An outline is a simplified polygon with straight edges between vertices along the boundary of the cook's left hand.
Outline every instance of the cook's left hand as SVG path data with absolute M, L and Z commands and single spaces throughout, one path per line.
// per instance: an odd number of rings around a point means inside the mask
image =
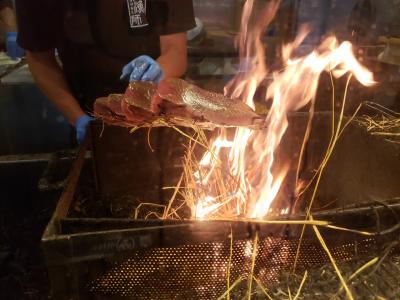
M 79 145 L 81 145 L 83 142 L 84 141 L 89 123 L 95 119 L 87 115 L 82 115 L 77 119 L 75 124 L 76 134 L 76 138 Z
M 23 49 L 18 45 L 17 40 L 17 32 L 7 32 L 6 35 L 6 47 L 7 55 L 13 59 L 14 60 L 15 60 L 24 56 L 24 49 Z
M 160 65 L 155 60 L 148 56 L 144 55 L 136 58 L 126 65 L 124 67 L 122 71 L 121 80 L 127 80 L 129 77 L 129 81 L 149 81 L 153 82 L 158 83 L 164 78 L 164 74 Z

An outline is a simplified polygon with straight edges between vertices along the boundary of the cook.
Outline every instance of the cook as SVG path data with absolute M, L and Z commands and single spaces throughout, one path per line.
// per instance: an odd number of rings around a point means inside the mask
M 166 77 L 180 77 L 185 73 L 187 66 L 186 32 L 196 25 L 194 17 L 192 0 L 35 0 L 16 0 L 16 10 L 19 29 L 18 42 L 27 52 L 27 60 L 32 74 L 36 82 L 45 95 L 50 99 L 76 129 L 76 137 L 79 143 L 83 141 L 87 126 L 91 118 L 86 112 L 91 110 L 96 98 L 113 93 L 123 92 L 127 85 L 126 81 L 140 80 L 157 82 Z M 60 61 L 56 60 L 58 54 Z

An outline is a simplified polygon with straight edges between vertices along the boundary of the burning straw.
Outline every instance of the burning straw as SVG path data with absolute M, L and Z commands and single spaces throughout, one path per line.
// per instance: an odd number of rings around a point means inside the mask
M 274 72 L 272 81 L 268 87 L 265 97 L 265 104 L 270 103 L 271 107 L 266 117 L 267 128 L 263 130 L 254 130 L 246 128 L 237 128 L 233 134 L 225 129 L 219 130 L 219 135 L 211 144 L 201 158 L 195 156 L 193 147 L 197 144 L 209 146 L 207 142 L 192 138 L 184 164 L 185 199 L 192 210 L 192 217 L 198 219 L 213 219 L 226 218 L 230 219 L 247 218 L 262 219 L 269 214 L 271 205 L 275 199 L 288 172 L 288 162 L 276 162 L 275 153 L 289 125 L 287 117 L 288 113 L 310 105 L 310 115 L 298 165 L 299 169 L 306 142 L 310 134 L 315 98 L 321 73 L 327 71 L 337 78 L 349 73 L 341 114 L 337 128 L 333 133 L 328 152 L 321 165 L 321 170 L 327 162 L 337 141 L 344 129 L 350 123 L 343 124 L 343 114 L 348 85 L 352 76 L 367 87 L 374 83 L 372 74 L 357 62 L 349 42 L 340 43 L 333 37 L 326 38 L 311 54 L 299 57 L 295 55 L 297 49 L 303 42 L 310 30 L 303 27 L 294 41 L 284 46 L 282 50 L 284 69 L 278 72 Z M 245 5 L 242 22 L 242 29 L 237 41 L 240 49 L 241 61 L 240 67 L 242 71 L 227 85 L 225 91 L 228 96 L 242 99 L 251 107 L 255 107 L 254 99 L 257 88 L 264 82 L 268 72 L 263 41 L 263 34 L 275 15 L 280 1 L 270 1 L 261 9 L 256 9 L 254 0 L 248 0 Z M 303 192 L 298 181 L 297 194 L 301 196 Z M 317 171 L 316 176 L 322 173 Z M 333 128 L 337 125 L 333 122 Z
M 366 102 L 366 107 L 376 112 L 377 113 L 373 116 L 366 115 L 358 119 L 357 118 L 358 123 L 365 127 L 370 134 L 372 135 L 384 137 L 387 141 L 396 143 L 400 143 L 400 113 L 394 111 L 380 105 L 376 103 Z

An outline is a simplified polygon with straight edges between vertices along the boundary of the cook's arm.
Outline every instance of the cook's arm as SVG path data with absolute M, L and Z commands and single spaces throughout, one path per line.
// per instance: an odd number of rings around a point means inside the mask
M 48 50 L 50 51 L 36 52 L 27 51 L 27 58 L 30 70 L 36 82 L 41 90 L 58 109 L 68 120 L 70 124 L 75 126 L 77 119 L 85 115 L 79 104 L 73 95 L 64 76 L 62 69 L 58 64 L 55 57 L 54 50 Z
M 160 65 L 163 71 L 165 77 L 181 77 L 186 72 L 187 66 L 187 40 L 186 33 L 179 33 L 175 34 L 167 35 L 160 37 L 161 50 L 161 54 L 157 61 Z
M 4 26 L 4 30 L 7 32 L 16 32 L 17 30 L 17 25 L 16 18 L 14 10 L 10 7 L 7 6 L 0 10 L 0 20 L 3 22 Z

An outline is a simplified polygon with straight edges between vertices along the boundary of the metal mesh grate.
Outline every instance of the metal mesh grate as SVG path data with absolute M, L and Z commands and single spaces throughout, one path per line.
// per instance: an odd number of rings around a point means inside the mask
M 400 299 L 400 256 L 390 256 L 383 260 L 377 262 L 368 269 L 356 276 L 351 280 L 347 281 L 348 286 L 352 293 L 355 299 L 366 299 L 370 300 L 383 299 Z M 348 299 L 347 295 L 341 287 L 337 274 L 332 265 L 326 265 L 320 268 L 314 268 L 308 272 L 308 280 L 306 280 L 302 290 L 297 299 L 311 299 L 315 300 L 336 299 Z M 290 276 L 290 280 L 286 277 L 281 278 L 283 284 L 278 285 L 269 292 L 274 299 L 289 299 L 288 291 L 297 292 L 303 278 L 303 275 Z M 362 260 L 354 260 L 340 264 L 340 271 L 345 278 L 349 278 L 357 270 L 369 261 L 364 259 Z
M 206 243 L 195 245 L 187 245 L 175 248 L 158 248 L 134 252 L 131 257 L 122 261 L 107 261 L 104 274 L 89 284 L 90 293 L 106 295 L 128 296 L 139 299 L 215 299 L 222 295 L 227 289 L 227 271 L 231 250 L 230 241 L 223 243 Z M 266 286 L 273 286 L 281 282 L 280 276 L 290 271 L 295 259 L 298 243 L 298 239 L 288 240 L 283 238 L 270 237 L 259 240 L 257 247 L 257 254 L 254 275 Z M 234 282 L 240 276 L 248 276 L 251 268 L 254 241 L 250 240 L 233 241 L 230 274 L 230 283 Z M 337 261 L 342 263 L 369 253 L 375 245 L 374 239 L 365 239 L 357 242 L 353 241 L 348 243 L 336 245 L 329 245 L 332 254 Z M 309 268 L 322 266 L 330 263 L 329 259 L 317 240 L 303 240 L 298 262 L 299 269 Z

